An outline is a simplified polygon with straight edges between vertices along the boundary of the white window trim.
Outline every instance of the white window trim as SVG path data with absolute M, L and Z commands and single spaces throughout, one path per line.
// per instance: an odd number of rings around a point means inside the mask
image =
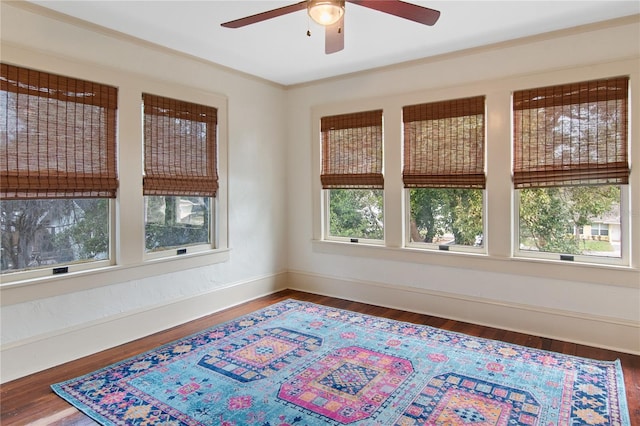
M 160 250 L 150 252 L 146 250 L 146 242 L 143 248 L 145 252 L 144 257 L 145 261 L 166 258 L 181 257 L 190 254 L 204 253 L 217 250 L 216 249 L 219 245 L 219 240 L 216 216 L 218 210 L 217 206 L 218 202 L 218 197 L 210 197 L 210 204 L 209 227 L 212 239 L 210 243 L 196 244 L 186 245 L 160 249 Z M 184 254 L 177 254 L 177 250 L 185 250 Z
M 42 278 L 52 278 L 59 275 L 54 275 L 53 271 L 58 268 L 66 268 L 68 272 L 59 274 L 60 277 L 64 277 L 71 273 L 78 273 L 107 267 L 115 264 L 115 244 L 113 244 L 115 236 L 115 199 L 108 199 L 109 219 L 109 249 L 108 247 L 109 258 L 104 260 L 90 261 L 79 261 L 68 263 L 62 263 L 31 269 L 22 270 L 14 272 L 9 271 L 2 274 L 1 279 L 2 287 L 9 283 L 13 283 L 39 279 Z
M 216 197 L 211 198 L 210 232 L 212 232 L 212 239 L 210 244 L 200 244 L 184 246 L 187 250 L 187 254 L 177 255 L 177 248 L 173 248 L 154 252 L 147 252 L 144 240 L 145 236 L 144 223 L 144 195 L 137 201 L 141 208 L 139 216 L 142 221 L 142 245 L 141 250 L 143 262 L 153 261 L 159 259 L 168 259 L 181 258 L 190 254 L 209 254 L 213 255 L 218 251 L 228 249 L 227 228 L 227 202 L 226 187 L 228 146 L 227 135 L 227 101 L 226 97 L 196 89 L 172 85 L 167 87 L 156 82 L 148 82 L 147 87 L 143 87 L 138 98 L 138 109 L 140 116 L 140 146 L 139 150 L 141 169 L 139 176 L 141 186 L 144 167 L 143 147 L 144 143 L 143 135 L 144 125 L 144 108 L 142 102 L 142 93 L 151 93 L 155 95 L 213 107 L 217 109 L 217 152 L 218 181 L 219 187 Z M 217 260 L 213 257 L 211 263 L 218 263 L 225 260 Z
M 226 96 L 204 90 L 200 88 L 150 79 L 146 76 L 124 72 L 118 69 L 79 63 L 37 51 L 31 51 L 26 61 L 11 61 L 11 54 L 3 59 L 28 68 L 41 69 L 52 73 L 91 80 L 118 87 L 118 172 L 120 185 L 116 199 L 110 202 L 111 218 L 110 260 L 69 266 L 69 273 L 53 275 L 50 268 L 4 274 L 0 278 L 0 305 L 2 306 L 95 288 L 228 261 L 230 256 L 228 240 L 228 100 Z M 143 148 L 142 110 L 140 106 L 143 93 L 152 93 L 212 106 L 218 109 L 218 161 L 219 189 L 213 201 L 215 214 L 212 245 L 200 250 L 188 250 L 187 254 L 166 256 L 159 258 L 146 258 L 144 240 L 144 199 L 142 194 Z
M 348 237 L 334 236 L 329 234 L 330 226 L 330 218 L 328 214 L 323 214 L 324 219 L 323 230 L 324 239 L 331 241 L 346 242 L 354 244 L 384 245 L 384 239 L 372 239 L 353 237 Z M 330 208 L 330 194 L 329 190 L 323 189 L 322 193 L 323 201 L 323 212 L 328 212 Z M 383 200 L 383 212 L 384 210 L 384 198 Z M 384 227 L 383 229 L 383 234 L 385 234 Z M 385 216 L 383 214 L 383 222 Z
M 515 192 L 511 179 L 511 92 L 527 88 L 624 75 L 630 75 L 630 140 L 634 141 L 630 150 L 631 164 L 640 164 L 640 126 L 633 126 L 634 111 L 640 111 L 640 74 L 633 59 L 576 68 L 563 69 L 490 81 L 483 81 L 432 90 L 398 94 L 315 106 L 311 109 L 312 179 L 312 250 L 317 253 L 365 257 L 390 261 L 419 263 L 439 266 L 456 267 L 544 278 L 638 288 L 637 276 L 640 266 L 640 198 L 628 195 L 638 191 L 640 168 L 632 167 L 628 194 L 623 201 L 626 214 L 626 241 L 622 247 L 625 265 L 568 261 L 515 256 L 514 221 Z M 487 141 L 486 151 L 487 187 L 485 191 L 485 239 L 484 246 L 486 253 L 428 250 L 407 244 L 407 206 L 402 182 L 401 107 L 407 105 L 473 96 L 486 93 Z M 374 109 L 383 109 L 385 152 L 385 238 L 384 245 L 358 244 L 327 239 L 324 232 L 326 225 L 325 208 L 320 180 L 321 155 L 320 120 L 322 116 Z
M 551 260 L 584 264 L 603 265 L 628 266 L 630 262 L 629 250 L 630 246 L 630 230 L 629 187 L 631 185 L 621 185 L 620 198 L 620 212 L 627 212 L 627 214 L 621 214 L 621 258 L 601 256 L 583 255 L 576 254 L 574 255 L 569 255 L 572 260 L 562 260 L 561 253 L 553 252 L 541 252 L 525 250 L 521 250 L 519 238 L 520 234 L 519 217 L 519 208 L 520 192 L 516 190 L 514 196 L 513 234 L 514 257 L 518 258 L 529 259 Z

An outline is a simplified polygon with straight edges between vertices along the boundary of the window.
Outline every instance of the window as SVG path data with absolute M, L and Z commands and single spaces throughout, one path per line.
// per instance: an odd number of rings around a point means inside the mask
M 383 196 L 384 179 L 382 171 L 383 159 L 382 110 L 369 111 L 324 117 L 321 118 L 322 148 L 322 165 L 321 178 L 322 186 L 326 191 L 327 221 L 325 237 L 348 238 L 352 240 L 380 240 L 384 239 Z
M 549 256 L 569 260 L 582 260 L 590 262 L 607 262 L 607 257 L 626 262 L 622 247 L 627 246 L 628 230 L 628 217 L 624 216 L 628 179 L 630 171 L 627 154 L 628 144 L 628 77 L 618 77 L 514 92 L 513 98 L 514 130 L 514 153 L 513 177 L 518 200 L 517 240 L 518 254 L 522 256 Z M 587 238 L 584 233 L 590 224 L 594 235 L 616 228 L 616 238 L 598 239 Z M 597 234 L 593 232 L 594 221 L 607 217 L 608 226 L 600 228 L 596 225 Z
M 484 96 L 407 106 L 403 107 L 404 137 L 404 153 L 403 176 L 404 185 L 408 190 L 408 204 L 407 211 L 409 215 L 407 234 L 409 243 L 431 244 L 441 249 L 469 247 L 480 247 L 484 246 L 483 213 L 483 194 L 485 186 L 484 157 L 485 113 Z
M 36 274 L 51 274 L 51 266 L 56 266 L 55 272 L 67 272 L 69 264 L 74 267 L 91 266 L 111 258 L 110 199 L 115 198 L 118 185 L 116 162 L 116 133 L 117 89 L 109 86 L 9 65 L 1 64 L 0 112 L 0 204 L 2 243 L 1 252 L 2 274 L 36 269 Z
M 211 249 L 212 237 L 213 199 L 218 189 L 217 160 L 217 108 L 210 107 L 143 93 L 144 113 L 144 158 L 145 174 L 143 184 L 145 199 L 145 248 L 147 252 L 163 251 L 180 248 L 179 253 L 186 253 L 186 246 L 203 246 Z
M 609 225 L 607 224 L 599 223 L 595 223 L 591 225 L 591 236 L 606 237 L 608 237 L 609 233 Z

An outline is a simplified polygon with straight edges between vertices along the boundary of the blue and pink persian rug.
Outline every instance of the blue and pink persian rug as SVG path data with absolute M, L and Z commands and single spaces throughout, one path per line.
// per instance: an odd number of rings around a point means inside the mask
M 81 377 L 51 386 L 57 394 L 100 423 L 106 425 L 159 425 L 274 426 L 355 425 L 362 426 L 423 425 L 630 425 L 620 361 L 598 361 L 559 354 L 515 345 L 293 300 L 287 300 Z

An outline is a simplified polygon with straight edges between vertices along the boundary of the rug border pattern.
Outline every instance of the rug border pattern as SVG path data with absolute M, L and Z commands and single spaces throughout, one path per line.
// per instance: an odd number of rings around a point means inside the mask
M 212 343 L 229 335 L 265 321 L 284 312 L 293 310 L 306 311 L 339 321 L 355 323 L 386 332 L 410 336 L 441 343 L 453 348 L 470 349 L 485 354 L 497 353 L 501 354 L 522 355 L 523 362 L 549 367 L 570 368 L 579 363 L 587 363 L 603 370 L 610 388 L 607 397 L 605 406 L 609 425 L 630 425 L 620 360 L 602 361 L 557 353 L 541 349 L 527 347 L 446 330 L 442 330 L 433 327 L 394 320 L 294 299 L 287 299 L 187 336 L 118 362 L 83 376 L 51 385 L 53 391 L 68 402 L 78 401 L 77 408 L 95 420 L 103 424 L 116 424 L 116 419 L 107 412 L 88 405 L 92 402 L 79 392 L 74 391 L 73 385 L 80 381 L 103 376 L 107 373 L 118 374 L 129 379 L 140 373 L 135 367 L 141 362 L 150 363 L 157 367 L 170 360 L 186 355 L 190 349 L 199 345 Z M 201 424 L 191 417 L 176 410 L 172 410 L 166 415 L 177 421 L 190 425 Z M 560 413 L 572 418 L 580 407 L 572 405 L 569 413 Z

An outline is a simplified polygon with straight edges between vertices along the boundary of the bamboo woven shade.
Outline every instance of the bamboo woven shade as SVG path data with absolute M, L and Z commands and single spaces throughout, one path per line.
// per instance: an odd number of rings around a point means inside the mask
M 0 199 L 76 198 L 115 198 L 118 186 L 116 156 L 117 89 L 109 86 L 5 64 L 1 64 L 0 95 Z
M 382 110 L 369 111 L 324 117 L 321 118 L 322 148 L 322 164 L 321 181 L 324 189 L 380 189 L 384 188 L 383 163 Z
M 435 102 L 403 107 L 404 137 L 404 155 L 403 180 L 405 188 L 485 188 L 484 156 L 485 124 L 485 96 Z
M 144 154 L 145 176 L 143 181 L 144 195 L 179 196 L 194 196 L 215 197 L 218 187 L 217 162 L 217 109 L 212 107 L 172 99 L 143 93 L 144 111 Z
M 518 91 L 513 94 L 514 124 L 514 185 L 516 189 L 561 186 L 609 184 L 627 184 L 630 171 L 627 154 L 628 142 L 628 77 L 613 78 Z

